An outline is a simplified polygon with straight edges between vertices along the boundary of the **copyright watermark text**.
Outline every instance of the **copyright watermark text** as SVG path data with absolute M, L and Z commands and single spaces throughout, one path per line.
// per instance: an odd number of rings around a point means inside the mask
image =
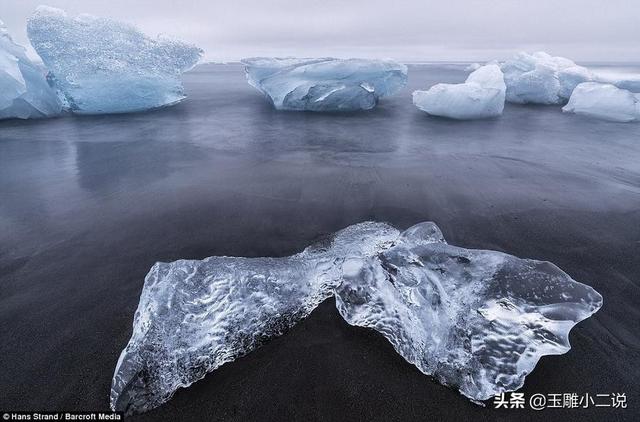
M 597 394 L 583 393 L 553 393 L 543 394 L 539 393 L 533 394 L 527 398 L 524 393 L 511 392 L 513 393 L 501 393 L 496 395 L 493 402 L 494 408 L 522 409 L 529 408 L 537 411 L 554 408 L 572 409 L 601 407 L 618 408 L 623 409 L 627 407 L 627 398 L 625 393 L 601 393 Z
M 9 421 L 121 421 L 125 418 L 122 412 L 76 412 L 54 411 L 49 412 L 33 411 L 0 411 L 1 418 L 0 422 Z

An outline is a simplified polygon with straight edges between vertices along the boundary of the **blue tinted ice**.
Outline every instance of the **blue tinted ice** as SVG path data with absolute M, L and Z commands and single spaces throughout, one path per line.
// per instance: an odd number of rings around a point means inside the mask
M 61 105 L 54 90 L 49 87 L 42 70 L 35 66 L 28 58 L 23 47 L 13 42 L 5 27 L 4 23 L 0 20 L 0 119 L 15 118 L 28 119 L 26 118 L 49 117 L 59 114 L 61 110 Z
M 554 57 L 544 52 L 529 54 L 522 52 L 501 64 L 507 88 L 506 95 L 507 101 L 517 103 L 554 104 L 562 104 L 573 98 L 570 105 L 565 107 L 564 111 L 573 111 L 593 117 L 617 121 L 627 121 L 636 120 L 637 116 L 629 119 L 629 115 L 633 115 L 633 94 L 640 93 L 640 74 L 617 74 L 613 72 L 594 71 L 579 65 L 564 57 Z M 576 87 L 583 86 L 576 97 L 571 97 Z M 622 90 L 615 90 L 616 86 Z M 604 103 L 598 104 L 601 99 Z
M 497 64 L 489 64 L 475 69 L 463 84 L 451 84 L 439 83 L 424 91 L 413 91 L 413 101 L 415 106 L 431 115 L 446 117 L 456 119 L 478 119 L 496 117 L 502 114 L 504 108 L 506 87 L 504 81 L 502 72 Z
M 577 323 L 593 314 L 601 307 L 602 297 L 590 287 L 575 281 L 552 263 L 517 258 L 500 252 L 468 249 L 448 245 L 434 223 L 422 223 L 407 230 L 397 239 L 394 246 L 363 262 L 360 270 L 347 277 L 336 291 L 336 301 L 339 312 L 350 324 L 375 329 L 388 339 L 398 353 L 424 373 L 433 376 L 441 383 L 458 389 L 462 394 L 474 400 L 485 400 L 500 392 L 516 390 L 522 386 L 526 375 L 532 371 L 541 356 L 566 353 L 570 348 L 568 337 L 570 329 Z
M 40 5 L 28 21 L 27 30 L 30 41 L 50 72 L 50 80 L 59 91 L 66 106 L 76 113 L 84 114 L 117 113 L 138 111 L 171 105 L 186 98 L 180 78 L 182 73 L 196 65 L 202 54 L 202 50 L 190 44 L 166 38 L 151 39 L 130 25 L 109 19 L 86 15 L 71 17 L 61 10 Z
M 567 101 L 575 87 L 580 83 L 593 80 L 594 76 L 587 68 L 578 65 L 569 59 L 562 57 L 555 57 L 543 52 L 538 52 L 531 54 L 521 52 L 500 65 L 503 72 L 507 89 L 506 95 L 507 101 L 515 103 L 554 104 L 560 104 Z
M 374 255 L 397 237 L 397 231 L 390 226 L 374 223 L 363 223 L 345 229 L 326 242 L 314 245 L 295 255 L 283 258 L 256 258 L 212 257 L 200 261 L 186 260 L 155 264 L 147 275 L 134 321 L 133 335 L 119 359 L 113 380 L 111 394 L 111 408 L 129 412 L 140 412 L 156 407 L 169 399 L 176 389 L 187 386 L 200 379 L 208 372 L 257 348 L 268 338 L 282 334 L 288 328 L 309 314 L 317 305 L 330 296 L 342 277 L 342 264 L 351 257 L 360 257 Z
M 603 300 L 595 290 L 575 281 L 551 263 L 521 259 L 499 252 L 465 249 L 448 245 L 435 223 L 421 223 L 403 232 L 385 224 L 368 222 L 351 226 L 337 233 L 329 240 L 311 246 L 300 253 L 286 258 L 254 258 L 212 257 L 201 261 L 185 260 L 156 264 L 147 275 L 134 321 L 133 334 L 118 362 L 112 382 L 111 408 L 129 413 L 146 411 L 168 401 L 177 388 L 188 386 L 219 366 L 253 350 L 271 337 L 280 335 L 331 295 L 335 295 L 338 310 L 348 323 L 378 330 L 407 361 L 446 385 L 454 387 L 470 399 L 483 400 L 499 392 L 518 389 L 542 355 L 566 353 L 569 349 L 568 333 L 572 327 L 598 310 Z
M 344 111 L 367 110 L 375 107 L 380 98 L 393 94 L 405 86 L 407 81 L 407 67 L 392 60 L 340 59 L 329 58 L 307 59 L 285 58 L 250 58 L 242 61 L 245 67 L 248 82 L 264 94 L 273 104 L 276 109 L 283 110 L 332 111 Z

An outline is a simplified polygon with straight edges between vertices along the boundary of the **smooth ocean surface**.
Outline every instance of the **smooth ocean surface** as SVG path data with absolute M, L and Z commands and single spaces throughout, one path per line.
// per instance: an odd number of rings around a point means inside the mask
M 441 82 L 461 82 L 467 77 L 462 65 L 409 66 L 409 86 L 396 96 L 383 99 L 376 110 L 343 115 L 275 111 L 246 81 L 239 65 L 202 65 L 184 76 L 189 99 L 173 108 L 128 115 L 63 117 L 49 120 L 0 122 L 0 410 L 107 410 L 111 378 L 119 353 L 128 341 L 144 277 L 154 262 L 219 255 L 240 256 L 287 256 L 345 226 L 366 220 L 386 221 L 402 229 L 421 221 L 434 220 L 452 244 L 470 248 L 486 248 L 553 262 L 577 280 L 593 286 L 604 298 L 603 309 L 571 331 L 572 349 L 567 355 L 543 358 L 524 386 L 524 393 L 627 393 L 629 408 L 551 409 L 541 412 L 482 408 L 428 378 L 403 360 L 378 333 L 346 325 L 331 303 L 325 303 L 290 332 L 248 356 L 220 368 L 160 408 L 134 420 L 365 420 L 396 421 L 453 419 L 502 420 L 637 420 L 640 402 L 640 125 L 602 122 L 562 113 L 560 107 L 507 105 L 501 119 L 462 122 L 430 117 L 412 106 L 410 92 Z

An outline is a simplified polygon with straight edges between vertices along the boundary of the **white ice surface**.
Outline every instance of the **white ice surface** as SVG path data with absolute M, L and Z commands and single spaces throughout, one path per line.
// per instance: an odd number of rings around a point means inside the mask
M 574 90 L 568 103 L 563 109 L 564 112 L 569 112 L 594 118 L 617 122 L 631 122 L 640 120 L 640 94 L 635 94 L 627 90 L 621 89 L 613 85 L 593 82 L 579 84 Z
M 478 68 L 469 75 L 465 83 L 459 84 L 436 84 L 426 91 L 413 91 L 413 103 L 420 109 L 432 115 L 447 117 L 455 119 L 478 119 L 495 117 L 501 115 L 504 107 L 506 87 L 500 67 L 494 64 L 490 64 Z

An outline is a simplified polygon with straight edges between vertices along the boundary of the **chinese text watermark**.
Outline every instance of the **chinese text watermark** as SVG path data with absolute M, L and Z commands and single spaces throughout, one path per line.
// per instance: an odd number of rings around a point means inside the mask
M 581 394 L 575 393 L 550 393 L 546 394 L 536 393 L 526 398 L 524 393 L 512 392 L 514 393 L 501 393 L 494 396 L 494 408 L 522 409 L 529 408 L 538 411 L 553 408 L 561 408 L 568 409 L 605 407 L 622 409 L 627 407 L 627 400 L 626 393 L 609 393 L 597 394 L 585 393 Z

